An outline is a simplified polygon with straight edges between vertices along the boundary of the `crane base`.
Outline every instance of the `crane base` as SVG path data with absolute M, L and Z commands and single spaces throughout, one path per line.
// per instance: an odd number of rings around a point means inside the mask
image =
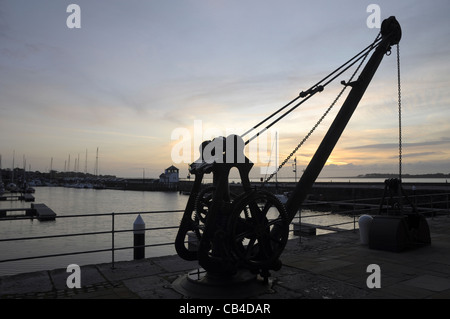
M 247 270 L 240 270 L 234 275 L 228 276 L 216 275 L 206 272 L 202 269 L 197 269 L 183 276 L 181 276 L 172 283 L 172 288 L 187 298 L 200 299 L 217 299 L 232 298 L 241 299 L 253 297 L 265 293 L 269 293 L 272 285 L 270 280 L 266 281 L 256 275 L 251 273 Z

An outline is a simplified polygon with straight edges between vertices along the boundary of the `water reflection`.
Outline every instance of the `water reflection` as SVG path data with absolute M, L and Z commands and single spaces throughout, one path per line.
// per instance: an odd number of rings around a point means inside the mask
M 84 189 L 56 187 L 38 187 L 34 195 L 36 203 L 44 203 L 60 216 L 92 214 L 105 214 L 127 212 L 168 211 L 183 210 L 188 197 L 175 192 L 150 192 Z M 54 221 L 42 222 L 35 220 L 24 220 L 0 221 L 0 238 L 34 237 L 39 236 L 111 231 L 112 227 L 112 219 L 110 214 L 106 216 L 91 216 L 75 218 L 58 218 Z M 9 259 L 30 256 L 57 254 L 90 250 L 111 249 L 112 235 L 107 234 L 45 239 L 23 240 L 12 242 L 0 242 L 0 251 L 1 259 Z M 112 262 L 112 252 L 105 253 L 85 254 L 4 263 L 0 263 L 0 275 L 8 275 L 22 272 L 51 269 L 65 267 L 71 263 L 82 265 L 95 263 Z M 173 213 L 169 214 L 142 214 L 146 227 L 178 226 L 182 213 Z M 154 244 L 174 241 L 177 229 L 147 232 L 146 244 Z M 131 230 L 137 214 L 130 215 L 118 215 L 114 217 L 114 231 Z M 133 232 L 119 232 L 114 235 L 115 248 L 133 246 Z M 175 251 L 171 245 L 146 249 L 146 257 L 173 254 Z M 30 203 L 15 201 L 0 202 L 0 208 L 19 208 L 30 207 Z M 132 259 L 132 250 L 119 250 L 114 253 L 115 261 Z

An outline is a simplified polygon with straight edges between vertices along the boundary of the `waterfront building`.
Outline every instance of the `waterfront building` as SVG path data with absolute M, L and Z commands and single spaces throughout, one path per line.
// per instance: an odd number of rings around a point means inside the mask
M 160 182 L 161 183 L 167 184 L 178 183 L 179 181 L 179 169 L 172 165 L 164 170 L 166 171 L 159 176 Z

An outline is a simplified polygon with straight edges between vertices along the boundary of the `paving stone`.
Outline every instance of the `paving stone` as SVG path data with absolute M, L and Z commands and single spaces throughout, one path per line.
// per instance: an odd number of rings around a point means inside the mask
M 111 264 L 104 264 L 98 265 L 98 268 L 101 273 L 107 280 L 114 281 L 127 279 L 132 278 L 137 278 L 157 274 L 164 272 L 164 270 L 150 259 L 145 259 L 141 260 L 133 261 L 116 262 L 113 269 Z
M 2 277 L 0 281 L 0 296 L 4 295 L 13 294 L 24 294 L 36 292 L 45 292 L 53 290 L 53 286 L 50 280 L 49 275 L 47 271 L 40 271 L 38 272 L 34 272 Z
M 428 275 L 423 275 L 418 277 L 417 277 L 404 282 L 403 283 L 403 284 L 416 287 L 425 289 L 437 292 L 439 292 L 450 289 L 450 279 L 436 276 Z
M 167 272 L 171 272 L 190 271 L 195 269 L 200 268 L 198 261 L 188 261 L 184 260 L 180 257 L 178 255 L 174 255 L 172 256 L 158 257 L 153 259 L 153 262 L 161 267 Z
M 149 276 L 138 278 L 129 279 L 124 281 L 125 286 L 137 294 L 140 298 L 147 299 L 164 299 L 181 298 L 182 296 L 173 290 L 170 282 L 159 276 L 155 275 L 153 276 Z
M 80 278 L 81 286 L 91 285 L 102 282 L 106 281 L 105 277 L 98 270 L 97 266 L 93 265 L 89 265 L 85 266 L 80 266 Z M 56 290 L 62 290 L 67 289 L 67 279 L 72 273 L 66 271 L 66 269 L 57 269 L 49 272 L 54 286 Z

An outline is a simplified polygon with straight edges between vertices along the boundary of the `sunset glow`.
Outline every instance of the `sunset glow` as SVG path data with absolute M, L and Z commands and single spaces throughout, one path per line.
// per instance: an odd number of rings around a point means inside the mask
M 273 1 L 95 1 L 75 0 L 81 9 L 81 29 L 69 29 L 66 25 L 68 2 L 47 0 L 32 1 L 7 0 L 0 2 L 0 149 L 2 168 L 11 168 L 15 154 L 15 167 L 22 167 L 22 158 L 26 159 L 27 169 L 48 171 L 52 160 L 54 170 L 63 171 L 69 157 L 79 159 L 79 171 L 93 172 L 96 152 L 99 148 L 99 173 L 128 177 L 140 177 L 144 168 L 147 177 L 156 177 L 174 162 L 170 155 L 177 142 L 170 137 L 176 128 L 184 128 L 194 135 L 194 121 L 202 121 L 203 130 L 216 129 L 222 132 L 247 130 L 339 66 L 374 40 L 379 30 L 366 27 L 368 1 L 316 1 L 305 6 L 303 2 L 291 0 Z M 395 15 L 403 28 L 401 44 L 403 162 L 405 172 L 411 174 L 450 172 L 450 92 L 450 44 L 447 40 L 450 29 L 448 18 L 450 3 L 445 0 L 421 1 L 402 0 L 398 1 L 377 1 L 383 18 Z M 323 176 L 353 176 L 366 173 L 394 173 L 398 165 L 398 121 L 396 47 L 390 56 L 386 56 L 322 173 Z M 273 127 L 278 132 L 279 162 L 283 161 L 317 121 L 342 87 L 338 82 L 349 79 L 348 74 Z M 345 97 L 344 96 L 319 127 L 296 154 L 299 175 L 307 165 Z M 281 176 L 293 176 L 291 162 L 280 172 Z M 180 163 L 180 176 L 186 176 L 188 164 Z M 263 167 L 268 163 L 256 163 L 256 167 Z M 191 144 L 192 152 L 199 146 Z

